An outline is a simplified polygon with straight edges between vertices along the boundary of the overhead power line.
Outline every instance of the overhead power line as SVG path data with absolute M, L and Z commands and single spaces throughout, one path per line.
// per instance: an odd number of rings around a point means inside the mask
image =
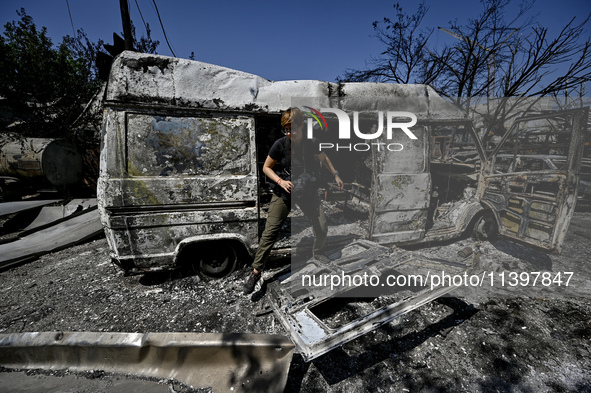
M 146 30 L 146 34 L 148 34 L 148 28 L 146 23 L 143 17 L 143 15 L 140 8 L 137 0 L 135 0 L 136 5 L 138 9 L 139 13 L 143 23 Z
M 176 57 L 176 55 L 173 50 L 166 34 L 160 15 L 158 8 L 156 4 L 155 0 L 152 0 L 158 17 L 164 36 L 167 44 L 173 56 Z
M 74 26 L 73 21 L 69 4 L 68 0 L 66 0 L 66 2 L 68 10 L 70 20 L 73 32 L 74 39 L 76 36 L 76 32 Z

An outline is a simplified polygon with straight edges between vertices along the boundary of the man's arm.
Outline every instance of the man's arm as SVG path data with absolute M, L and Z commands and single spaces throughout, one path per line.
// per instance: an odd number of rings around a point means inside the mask
M 263 173 L 271 180 L 276 183 L 281 187 L 287 192 L 290 193 L 291 189 L 294 185 L 289 181 L 283 180 L 277 175 L 273 169 L 277 161 L 269 156 L 267 156 L 266 160 L 263 166 Z
M 341 190 L 342 190 L 344 186 L 343 182 L 339 176 L 338 171 L 336 171 L 332 163 L 328 157 L 324 152 L 319 153 L 317 157 L 321 162 L 331 173 L 334 177 L 340 191 Z

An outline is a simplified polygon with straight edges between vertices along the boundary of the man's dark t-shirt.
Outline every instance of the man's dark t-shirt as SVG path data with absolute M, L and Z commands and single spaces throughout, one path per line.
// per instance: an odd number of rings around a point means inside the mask
M 302 138 L 299 146 L 292 144 L 289 138 L 286 136 L 279 139 L 274 143 L 269 152 L 269 156 L 280 164 L 282 169 L 278 174 L 283 180 L 289 180 L 293 182 L 299 178 L 304 172 L 318 177 L 319 161 L 316 157 L 320 153 L 319 146 L 319 141 L 315 138 L 312 139 Z M 291 196 L 279 187 L 275 187 L 280 189 L 281 197 L 285 200 L 289 200 Z

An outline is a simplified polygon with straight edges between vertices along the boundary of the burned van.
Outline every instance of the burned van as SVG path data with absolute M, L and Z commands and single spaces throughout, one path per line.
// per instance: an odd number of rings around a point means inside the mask
M 232 271 L 241 255 L 254 255 L 273 188 L 261 169 L 272 143 L 281 136 L 280 115 L 287 107 L 298 106 L 307 111 L 306 135 L 319 138 L 321 148 L 330 158 L 346 185 L 344 190 L 336 189 L 327 175 L 321 192 L 331 211 L 344 217 L 330 221 L 330 228 L 341 226 L 341 233 L 351 232 L 380 244 L 410 244 L 451 239 L 468 232 L 484 238 L 498 234 L 550 250 L 559 250 L 574 209 L 587 113 L 586 109 L 522 115 L 508 124 L 497 138 L 488 138 L 487 129 L 474 126 L 478 122 L 436 94 L 429 86 L 370 83 L 335 83 L 316 81 L 272 81 L 247 73 L 200 62 L 124 51 L 113 63 L 105 95 L 98 197 L 101 217 L 114 261 L 129 273 L 174 269 L 184 264 L 193 264 L 204 276 L 221 277 Z M 499 170 L 508 154 L 558 154 L 565 157 L 565 165 L 531 172 Z M 294 250 L 298 217 L 295 211 L 290 234 L 276 244 L 275 252 L 288 254 Z M 524 144 L 531 140 L 536 145 L 535 131 L 551 130 L 556 134 L 545 151 Z M 350 211 L 355 211 L 354 219 L 345 220 Z

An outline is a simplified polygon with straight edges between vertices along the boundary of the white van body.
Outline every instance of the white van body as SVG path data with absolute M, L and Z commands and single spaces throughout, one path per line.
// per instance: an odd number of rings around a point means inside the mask
M 132 273 L 172 269 L 188 261 L 197 263 L 201 272 L 211 277 L 222 276 L 231 271 L 240 252 L 255 253 L 264 219 L 263 206 L 268 185 L 261 168 L 271 143 L 279 136 L 279 119 L 282 111 L 293 105 L 294 97 L 311 97 L 317 107 L 347 109 L 347 98 L 362 98 L 373 104 L 388 96 L 389 104 L 416 114 L 417 124 L 411 128 L 418 139 L 405 141 L 405 149 L 396 155 L 373 150 L 365 154 L 359 178 L 349 179 L 354 194 L 364 189 L 369 209 L 367 238 L 381 244 L 404 244 L 450 239 L 473 227 L 485 235 L 492 230 L 512 238 L 551 250 L 559 250 L 574 209 L 578 169 L 581 157 L 574 150 L 566 169 L 539 173 L 536 181 L 559 185 L 540 195 L 527 186 L 510 189 L 509 183 L 524 182 L 524 174 L 496 173 L 493 169 L 496 152 L 486 152 L 470 120 L 427 86 L 371 83 L 334 83 L 318 81 L 270 81 L 255 75 L 196 61 L 125 51 L 114 60 L 104 99 L 104 114 L 98 190 L 99 208 L 113 259 L 126 271 Z M 442 200 L 441 174 L 450 173 L 449 166 L 457 163 L 465 170 L 460 177 L 470 184 L 458 190 L 456 201 Z M 472 139 L 470 160 L 449 159 L 462 145 L 449 145 L 459 134 Z M 572 146 L 582 139 L 582 131 L 573 131 Z M 289 252 L 289 243 L 278 242 L 277 251 Z M 443 129 L 453 131 L 440 139 L 436 135 Z M 328 125 L 337 121 L 327 114 Z M 528 215 L 531 209 L 544 214 Z M 584 110 L 577 119 L 587 118 Z M 373 106 L 370 110 L 389 110 Z

